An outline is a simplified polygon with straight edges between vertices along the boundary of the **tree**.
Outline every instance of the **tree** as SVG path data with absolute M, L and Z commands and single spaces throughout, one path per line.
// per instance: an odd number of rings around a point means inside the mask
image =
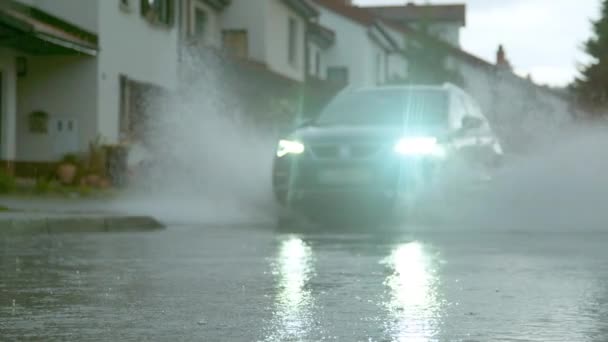
M 587 54 L 592 57 L 593 61 L 587 65 L 583 66 L 580 72 L 580 76 L 576 79 L 571 87 L 579 100 L 583 105 L 601 107 L 608 105 L 608 0 L 604 0 L 602 4 L 601 18 L 593 23 L 593 36 L 584 43 L 584 49 Z

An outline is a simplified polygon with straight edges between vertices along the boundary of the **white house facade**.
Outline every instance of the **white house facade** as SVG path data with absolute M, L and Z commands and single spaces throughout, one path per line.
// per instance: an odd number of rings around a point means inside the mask
M 317 15 L 316 11 L 304 0 L 233 0 L 223 13 L 222 18 L 222 25 L 223 47 L 234 55 L 260 63 L 269 70 L 297 82 L 304 82 L 306 78 L 306 33 L 308 22 Z
M 312 22 L 308 24 L 307 35 L 307 61 L 308 77 L 314 79 L 323 81 L 327 80 L 327 52 L 335 43 L 335 32 L 327 27 L 323 26 L 317 22 Z
M 395 41 L 391 38 L 373 15 L 367 11 L 338 2 L 330 0 L 312 0 L 320 14 L 319 23 L 332 29 L 335 33 L 335 42 L 333 46 L 325 51 L 327 70 L 327 78 L 331 81 L 339 81 L 354 87 L 358 87 L 383 84 L 388 82 L 390 75 L 398 75 L 402 76 L 405 72 L 405 61 L 402 56 L 396 53 L 398 46 Z
M 15 39 L 3 39 L 0 44 L 0 162 L 48 162 L 56 160 L 67 153 L 85 151 L 92 140 L 99 136 L 109 145 L 138 139 L 133 127 L 142 114 L 135 98 L 148 89 L 178 90 L 182 47 L 211 47 L 251 63 L 290 85 L 299 85 L 309 81 L 313 89 L 321 81 L 360 87 L 398 82 L 408 77 L 407 49 L 423 35 L 414 29 L 424 27 L 430 40 L 448 52 L 447 67 L 460 71 L 466 88 L 480 103 L 483 109 L 501 132 L 515 141 L 524 141 L 523 135 L 538 136 L 535 132 L 562 125 L 571 118 L 573 109 L 568 99 L 562 95 L 514 75 L 509 68 L 484 61 L 460 49 L 460 29 L 466 24 L 465 5 L 420 5 L 384 6 L 364 8 L 350 5 L 348 0 L 20 0 L 1 0 L 0 5 L 0 35 Z M 32 123 L 44 118 L 45 126 L 41 129 Z M 525 99 L 516 107 L 507 99 Z M 259 73 L 249 77 L 258 80 Z
M 178 17 L 182 47 L 197 46 L 201 46 L 212 47 L 218 49 L 222 47 L 222 14 L 224 9 L 230 4 L 230 0 L 182 0 L 177 3 L 179 12 Z
M 371 12 L 379 18 L 403 25 L 406 25 L 415 29 L 426 33 L 440 40 L 448 43 L 456 47 L 460 47 L 460 29 L 466 26 L 466 5 L 462 4 L 438 5 L 440 4 L 417 4 L 410 2 L 405 5 L 394 5 L 365 7 L 365 9 Z
M 87 0 L 20 0 L 4 3 L 0 8 L 0 30 L 9 34 L 19 34 L 21 38 L 0 43 L 0 53 L 2 132 L 0 151 L 2 161 L 44 162 L 56 160 L 66 153 L 85 151 L 92 140 L 99 136 L 107 143 L 119 143 L 121 139 L 121 116 L 129 115 L 123 106 L 121 80 L 127 79 L 169 89 L 175 88 L 177 84 L 178 31 L 176 27 L 176 12 L 174 0 L 137 1 L 133 0 L 109 1 Z M 32 130 L 31 118 L 41 111 L 47 116 L 47 127 L 41 131 Z

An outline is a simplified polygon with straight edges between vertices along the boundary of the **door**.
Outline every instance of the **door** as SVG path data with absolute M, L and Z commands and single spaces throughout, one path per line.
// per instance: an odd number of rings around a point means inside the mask
M 248 35 L 246 30 L 224 30 L 223 33 L 223 48 L 229 53 L 233 56 L 239 58 L 248 58 Z
M 57 158 L 60 158 L 69 153 L 77 153 L 79 150 L 79 136 L 77 122 L 75 119 L 61 118 L 56 118 L 51 121 L 51 130 L 53 138 L 53 147 L 54 153 Z

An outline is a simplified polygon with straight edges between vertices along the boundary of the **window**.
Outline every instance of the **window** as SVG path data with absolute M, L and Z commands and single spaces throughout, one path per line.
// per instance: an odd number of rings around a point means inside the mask
M 297 33 L 298 35 L 297 28 L 297 23 L 295 19 L 290 17 L 288 20 L 288 61 L 290 65 L 295 66 L 297 65 Z
M 156 23 L 160 23 L 168 26 L 172 26 L 174 22 L 175 4 L 175 0 L 141 0 L 141 14 L 151 22 Z
M 131 10 L 131 5 L 130 0 L 119 0 L 119 5 L 122 10 L 127 11 L 127 12 Z
M 447 127 L 448 121 L 448 94 L 441 90 L 419 90 L 385 89 L 383 90 L 369 90 L 356 92 L 334 99 L 322 112 L 317 122 L 321 125 L 367 125 L 390 126 L 429 127 Z
M 248 38 L 246 30 L 225 30 L 222 35 L 223 41 L 223 47 L 225 51 L 236 57 L 243 58 L 248 58 Z
M 205 10 L 199 7 L 195 7 L 193 15 L 194 16 L 193 21 L 194 21 L 193 34 L 194 37 L 203 39 L 206 35 L 208 18 L 207 13 Z
M 327 77 L 329 81 L 340 84 L 347 84 L 348 82 L 349 75 L 348 74 L 348 69 L 345 67 L 331 67 L 327 69 Z

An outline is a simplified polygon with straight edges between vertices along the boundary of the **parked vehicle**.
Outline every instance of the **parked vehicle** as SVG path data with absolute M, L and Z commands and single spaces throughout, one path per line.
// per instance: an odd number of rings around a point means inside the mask
M 455 165 L 466 164 L 474 178 L 485 181 L 503 154 L 500 143 L 478 105 L 465 91 L 451 84 L 440 86 L 393 86 L 366 88 L 341 93 L 328 104 L 318 118 L 299 127 L 278 142 L 273 174 L 274 192 L 279 203 L 290 213 L 298 213 L 318 218 L 322 214 L 340 214 L 347 216 L 363 212 L 378 214 L 385 217 L 401 209 L 400 204 L 437 180 L 441 173 Z

